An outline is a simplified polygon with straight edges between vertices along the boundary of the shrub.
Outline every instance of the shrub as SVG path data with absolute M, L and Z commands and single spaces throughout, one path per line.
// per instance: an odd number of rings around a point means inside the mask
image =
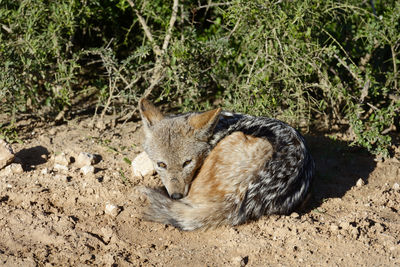
M 334 1 L 311 0 L 301 1 L 286 1 L 238 0 L 216 3 L 205 1 L 178 1 L 175 12 L 172 3 L 163 1 L 131 0 L 86 1 L 9 1 L 0 0 L 0 82 L 1 112 L 13 113 L 42 110 L 45 105 L 49 115 L 73 106 L 78 97 L 91 89 L 98 113 L 119 113 L 120 117 L 129 118 L 140 95 L 150 93 L 157 101 L 170 103 L 183 111 L 191 109 L 204 109 L 216 104 L 235 111 L 278 117 L 296 126 L 309 128 L 323 124 L 327 130 L 339 124 L 341 131 L 347 130 L 354 142 L 367 148 L 372 152 L 387 155 L 391 140 L 390 133 L 399 128 L 395 121 L 400 110 L 399 91 L 400 2 L 396 1 L 375 2 L 350 0 Z

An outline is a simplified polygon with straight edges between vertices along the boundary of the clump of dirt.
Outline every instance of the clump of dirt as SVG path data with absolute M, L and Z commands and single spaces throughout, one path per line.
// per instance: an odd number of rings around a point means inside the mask
M 24 171 L 3 173 L 0 179 L 0 265 L 32 266 L 41 265 L 75 266 L 84 264 L 106 266 L 148 265 L 171 266 L 193 265 L 210 266 L 317 265 L 400 265 L 400 162 L 395 158 L 377 163 L 372 156 L 358 148 L 349 148 L 345 142 L 335 141 L 323 136 L 308 136 L 307 140 L 316 162 L 317 171 L 313 188 L 313 197 L 305 210 L 286 216 L 271 216 L 237 227 L 225 226 L 205 231 L 183 232 L 169 226 L 142 221 L 139 215 L 145 202 L 135 189 L 136 185 L 162 186 L 156 175 L 143 178 L 133 178 L 129 163 L 141 150 L 141 131 L 138 123 L 131 122 L 103 131 L 89 127 L 90 119 L 71 121 L 63 125 L 38 127 L 24 137 L 24 143 L 13 145 L 15 155 L 20 161 Z M 101 156 L 101 161 L 93 165 L 94 172 L 83 173 L 73 162 L 82 151 Z M 63 152 L 67 158 L 66 169 L 55 165 L 55 157 Z

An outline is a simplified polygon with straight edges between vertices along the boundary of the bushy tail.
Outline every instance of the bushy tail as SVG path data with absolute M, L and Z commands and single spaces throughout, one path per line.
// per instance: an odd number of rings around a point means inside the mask
M 144 219 L 161 223 L 173 225 L 179 229 L 188 231 L 200 228 L 210 228 L 227 223 L 227 213 L 226 211 L 227 207 L 224 207 L 224 203 L 209 202 L 203 203 L 192 203 L 187 197 L 180 200 L 174 200 L 157 190 L 149 188 L 140 190 L 146 194 L 150 202 L 150 206 L 144 213 Z

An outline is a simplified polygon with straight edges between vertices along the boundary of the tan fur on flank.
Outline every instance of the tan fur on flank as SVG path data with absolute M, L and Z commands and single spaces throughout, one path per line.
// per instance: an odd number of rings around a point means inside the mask
M 206 159 L 197 176 L 193 182 L 187 198 L 193 203 L 207 201 L 211 202 L 222 201 L 228 196 L 232 194 L 237 194 L 242 195 L 244 194 L 248 184 L 262 167 L 261 165 L 271 158 L 273 150 L 272 146 L 267 140 L 246 135 L 241 132 L 235 132 L 220 141 Z M 231 172 L 233 168 L 236 172 Z M 210 196 L 214 196 L 210 200 Z

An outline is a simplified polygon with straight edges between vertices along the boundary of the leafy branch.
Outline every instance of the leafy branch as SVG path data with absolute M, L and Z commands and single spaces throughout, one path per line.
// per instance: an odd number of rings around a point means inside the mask
M 154 39 L 149 27 L 145 20 L 136 7 L 132 0 L 127 0 L 127 1 L 133 9 L 144 31 L 146 36 L 149 40 L 152 45 L 153 51 L 156 56 L 155 66 L 152 71 L 152 75 L 150 79 L 150 86 L 144 91 L 143 97 L 147 97 L 163 78 L 164 74 L 164 70 L 162 67 L 165 62 L 165 55 L 169 45 L 172 35 L 173 28 L 177 18 L 177 14 L 178 10 L 179 0 L 174 0 L 172 8 L 172 12 L 165 37 L 163 42 L 162 49 L 157 44 Z

